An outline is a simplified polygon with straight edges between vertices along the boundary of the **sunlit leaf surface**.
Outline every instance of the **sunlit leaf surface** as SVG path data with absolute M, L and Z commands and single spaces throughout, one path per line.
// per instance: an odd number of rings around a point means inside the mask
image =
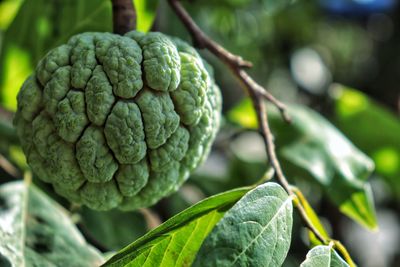
M 104 266 L 190 266 L 195 256 L 203 241 L 216 224 L 229 208 L 243 196 L 250 188 L 240 188 L 210 197 L 202 201 L 171 218 L 161 225 L 148 233 L 113 256 Z
M 278 112 L 274 109 L 269 109 L 269 117 L 272 129 L 274 133 L 279 157 L 287 164 L 283 167 L 289 178 L 295 176 L 304 178 L 310 176 L 323 187 L 330 198 L 340 209 L 344 213 L 366 227 L 373 229 L 377 227 L 376 219 L 371 190 L 369 185 L 366 181 L 374 169 L 373 161 L 358 149 L 325 118 L 305 106 L 291 105 L 287 108 L 293 122 L 289 125 L 285 123 Z M 254 117 L 255 113 L 247 98 L 228 114 L 228 118 L 232 121 L 248 128 L 255 128 L 257 124 Z
M 132 0 L 134 1 L 137 17 L 137 30 L 139 31 L 146 32 L 150 30 L 152 26 L 155 19 L 156 14 L 159 1 L 160 0 Z
M 87 244 L 63 208 L 38 189 L 32 185 L 28 185 L 21 181 L 3 184 L 0 188 L 0 266 L 98 266 L 103 260 L 102 256 L 93 248 Z
M 24 0 L 4 0 L 0 2 L 0 30 L 3 30 L 7 28 L 14 18 L 17 13 L 19 8 Z
M 292 199 L 287 194 L 281 186 L 275 183 L 267 183 L 261 185 L 249 192 L 228 211 L 206 239 L 199 251 L 193 266 L 271 266 L 269 267 L 281 266 L 286 256 L 290 246 L 292 226 Z
M 378 104 L 359 91 L 339 85 L 333 87 L 331 92 L 335 102 L 335 109 L 334 122 L 340 130 L 344 132 L 355 144 L 370 156 L 374 160 L 376 167 L 376 172 L 384 177 L 389 184 L 394 193 L 400 198 L 400 119 L 388 110 Z

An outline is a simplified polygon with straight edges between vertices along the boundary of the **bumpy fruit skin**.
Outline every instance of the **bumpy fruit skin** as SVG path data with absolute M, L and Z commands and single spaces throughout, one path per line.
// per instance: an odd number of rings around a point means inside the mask
M 74 36 L 65 44 L 50 51 L 39 63 L 34 74 L 25 81 L 18 95 L 18 108 L 14 122 L 29 165 L 41 180 L 52 184 L 59 194 L 76 203 L 81 203 L 93 209 L 104 210 L 115 208 L 130 210 L 152 205 L 163 197 L 176 191 L 194 169 L 206 158 L 219 126 L 221 103 L 220 93 L 206 65 L 194 49 L 183 41 L 155 32 L 145 34 L 133 31 L 121 36 L 109 33 L 85 33 Z

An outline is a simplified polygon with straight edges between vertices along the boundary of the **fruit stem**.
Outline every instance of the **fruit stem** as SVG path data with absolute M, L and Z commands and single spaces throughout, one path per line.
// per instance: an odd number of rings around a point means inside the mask
M 136 29 L 136 11 L 132 0 L 112 0 L 113 22 L 113 29 L 114 33 L 122 35 L 128 32 Z

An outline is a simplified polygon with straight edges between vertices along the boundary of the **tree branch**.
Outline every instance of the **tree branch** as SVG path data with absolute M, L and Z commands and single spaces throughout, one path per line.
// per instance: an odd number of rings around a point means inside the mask
M 227 65 L 235 76 L 236 76 L 248 93 L 251 99 L 256 112 L 259 125 L 259 130 L 263 138 L 265 144 L 269 162 L 275 172 L 277 179 L 291 197 L 297 197 L 292 190 L 282 170 L 276 154 L 273 138 L 268 121 L 267 112 L 264 100 L 268 101 L 275 105 L 280 111 L 282 116 L 286 121 L 290 121 L 285 105 L 275 98 L 260 85 L 249 76 L 244 68 L 252 67 L 252 63 L 244 60 L 239 56 L 231 53 L 208 37 L 197 25 L 186 11 L 178 0 L 168 0 L 172 8 L 191 34 L 194 43 L 197 47 L 207 49 Z M 305 225 L 322 243 L 327 244 L 328 240 L 325 239 L 313 225 L 303 207 L 300 203 L 296 203 L 295 205 Z
M 242 58 L 241 56 L 233 54 L 207 36 L 193 20 L 181 4 L 179 0 L 169 0 L 170 5 L 187 29 L 191 35 L 195 46 L 201 49 L 207 49 L 216 56 L 228 66 L 236 77 L 243 83 L 248 90 L 256 92 L 258 96 L 265 99 L 275 105 L 281 113 L 285 121 L 290 122 L 290 119 L 286 111 L 286 106 L 274 97 L 263 87 L 254 81 L 243 69 L 252 67 L 252 63 Z
M 133 2 L 132 0 L 111 0 L 112 1 L 113 19 L 113 27 L 114 33 L 116 33 L 122 35 L 129 31 L 137 29 L 136 28 L 136 11 L 134 7 Z
M 175 12 L 181 20 L 193 38 L 193 42 L 195 46 L 201 49 L 207 49 L 226 63 L 230 65 L 231 64 L 240 67 L 251 67 L 252 63 L 248 61 L 243 60 L 240 56 L 235 55 L 226 50 L 221 46 L 212 40 L 200 29 L 187 12 L 179 2 L 174 0 L 169 0 L 169 2 Z

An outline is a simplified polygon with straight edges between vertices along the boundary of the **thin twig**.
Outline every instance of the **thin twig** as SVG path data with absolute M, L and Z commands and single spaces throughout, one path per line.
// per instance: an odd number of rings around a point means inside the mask
M 278 108 L 283 118 L 286 122 L 291 122 L 291 120 L 287 112 L 286 107 L 283 103 L 278 100 L 261 86 L 250 76 L 248 74 L 245 70 L 239 68 L 236 72 L 238 77 L 244 85 L 250 90 L 256 92 L 257 96 L 266 99 Z
M 253 80 L 242 68 L 247 68 L 252 67 L 252 63 L 243 59 L 240 55 L 235 55 L 228 51 L 223 47 L 208 37 L 193 20 L 178 0 L 168 0 L 171 6 L 191 35 L 195 46 L 201 49 L 207 49 L 216 56 L 228 66 L 237 78 L 241 80 L 247 86 L 251 87 L 251 91 L 256 91 L 260 97 L 269 101 L 279 109 L 285 121 L 290 122 L 290 119 L 286 111 L 285 105 L 274 97 L 260 85 Z
M 0 168 L 1 168 L 5 171 L 10 175 L 15 178 L 19 178 L 20 177 L 20 173 L 18 169 L 5 157 L 1 154 L 0 155 Z
M 286 121 L 290 121 L 285 105 L 276 99 L 248 75 L 244 68 L 252 66 L 250 62 L 244 60 L 239 56 L 231 53 L 208 37 L 197 25 L 186 11 L 178 0 L 168 0 L 172 8 L 191 34 L 194 43 L 197 47 L 207 49 L 227 65 L 233 73 L 240 81 L 250 96 L 256 112 L 260 131 L 264 141 L 269 161 L 279 182 L 291 197 L 295 196 L 286 178 L 283 173 L 282 169 L 276 155 L 273 137 L 269 126 L 266 107 L 264 100 L 268 100 L 280 110 L 281 114 Z M 296 203 L 296 207 L 305 225 L 322 243 L 326 244 L 327 241 L 312 224 L 303 207 L 300 203 Z
M 228 64 L 233 64 L 240 67 L 251 67 L 252 63 L 243 59 L 239 56 L 233 54 L 226 50 L 221 46 L 206 36 L 204 32 L 200 29 L 187 12 L 179 2 L 180 1 L 169 0 L 170 5 L 172 6 L 174 10 L 187 28 L 193 39 L 193 42 L 195 46 L 201 49 L 206 49 L 216 55 L 220 56 L 223 61 Z
M 111 0 L 112 1 L 113 19 L 113 27 L 114 33 L 116 33 L 122 35 L 129 31 L 137 29 L 136 28 L 136 11 L 132 0 Z
M 267 112 L 266 108 L 265 103 L 262 99 L 258 97 L 257 93 L 250 92 L 253 103 L 258 119 L 260 131 L 264 141 L 266 148 L 269 161 L 272 167 L 274 168 L 278 181 L 291 196 L 295 196 L 294 192 L 292 191 L 291 187 L 283 173 L 282 169 L 276 155 L 275 149 L 275 145 L 273 139 L 273 135 L 271 132 L 270 127 L 268 121 Z M 301 204 L 297 203 L 295 206 L 297 209 L 305 225 L 322 243 L 328 242 L 314 226 L 311 221 L 308 217 L 306 212 Z

